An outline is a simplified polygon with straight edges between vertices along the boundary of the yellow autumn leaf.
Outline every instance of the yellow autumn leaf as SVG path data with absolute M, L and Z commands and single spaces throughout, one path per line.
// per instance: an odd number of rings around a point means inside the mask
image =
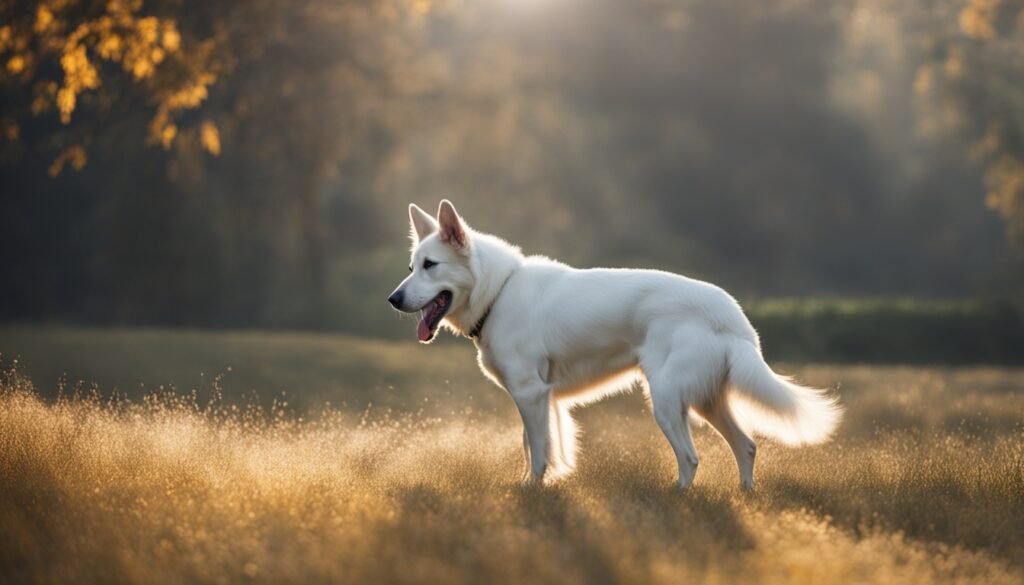
M 137 80 L 145 79 L 151 76 L 154 71 L 154 65 L 151 60 L 144 58 L 139 58 L 132 63 L 131 70 L 133 77 Z
M 80 146 L 75 146 L 70 149 L 69 158 L 73 168 L 77 171 L 79 171 L 83 169 L 87 161 L 86 150 Z
M 164 149 L 169 149 L 172 144 L 177 134 L 177 126 L 174 124 L 167 124 L 162 130 L 160 136 L 160 141 Z
M 51 26 L 54 20 L 54 16 L 47 6 L 39 6 L 36 13 L 36 19 L 34 25 L 34 31 L 38 34 L 45 33 Z
M 61 65 L 66 77 L 65 85 L 80 91 L 84 89 L 93 89 L 99 86 L 99 79 L 98 72 L 89 60 L 87 56 L 85 47 L 81 45 L 74 45 L 65 50 L 61 58 Z
M 151 44 L 155 43 L 157 39 L 159 22 L 157 18 L 151 16 L 138 19 L 136 27 L 139 38 L 146 44 Z
M 57 177 L 68 163 L 77 171 L 83 169 L 87 161 L 87 154 L 85 148 L 80 145 L 74 145 L 64 149 L 53 162 L 48 169 L 48 174 L 52 177 Z
M 16 75 L 24 71 L 26 65 L 26 61 L 24 57 L 20 55 L 16 55 L 7 61 L 6 69 L 9 73 Z
M 207 87 L 216 80 L 216 76 L 210 73 L 203 73 L 191 83 L 175 91 L 164 100 L 165 107 L 172 111 L 192 108 L 197 106 L 205 100 L 208 96 L 208 92 Z
M 161 40 L 164 49 L 171 53 L 175 52 L 180 48 L 181 38 L 180 34 L 176 29 L 173 22 L 164 22 Z
M 75 92 L 65 86 L 59 90 L 57 94 L 57 105 L 60 112 L 60 116 L 62 123 L 69 124 L 71 119 L 71 115 L 75 108 L 76 104 L 76 96 Z
M 119 59 L 123 53 L 123 43 L 122 39 L 119 35 L 111 33 L 103 36 L 97 47 L 97 52 L 103 59 L 114 60 Z
M 219 156 L 221 149 L 221 144 L 218 127 L 212 121 L 206 120 L 200 125 L 200 140 L 203 147 L 208 152 L 215 156 Z
M 977 39 L 985 39 L 992 38 L 995 34 L 994 22 L 1001 0 L 973 0 L 959 13 L 959 23 L 961 31 L 967 36 Z

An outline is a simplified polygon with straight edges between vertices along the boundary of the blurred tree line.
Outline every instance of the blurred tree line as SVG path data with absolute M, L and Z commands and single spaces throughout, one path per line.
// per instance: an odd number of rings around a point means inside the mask
M 0 319 L 192 325 L 336 328 L 362 332 L 404 332 L 382 300 L 406 267 L 405 205 L 452 198 L 472 224 L 567 261 L 585 265 L 655 266 L 714 280 L 742 296 L 814 295 L 1019 296 L 1024 288 L 1024 5 L 1018 0 L 867 0 L 762 2 L 758 0 L 490 0 L 478 3 L 424 0 L 0 0 Z

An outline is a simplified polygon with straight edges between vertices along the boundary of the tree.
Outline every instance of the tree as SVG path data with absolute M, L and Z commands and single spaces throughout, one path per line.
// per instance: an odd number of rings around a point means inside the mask
M 946 2 L 934 7 L 932 15 L 941 21 L 930 26 L 924 42 L 929 57 L 916 74 L 915 89 L 921 99 L 926 131 L 949 132 L 962 137 L 969 145 L 969 156 L 983 168 L 988 205 L 999 212 L 1006 222 L 1008 235 L 1024 245 L 1024 116 L 1024 86 L 1020 83 L 1024 78 L 1024 3 L 1014 0 L 971 0 L 964 5 L 959 2 Z
M 182 31 L 170 10 L 171 2 L 144 6 L 143 0 L 38 0 L 34 2 L 0 1 L 0 84 L 8 97 L 0 113 L 0 127 L 9 142 L 17 141 L 28 118 L 56 114 L 63 127 L 52 132 L 50 140 L 60 148 L 48 171 L 55 177 L 68 165 L 80 171 L 87 161 L 87 149 L 95 134 L 124 108 L 125 101 L 142 100 L 151 111 L 146 141 L 169 149 L 179 137 L 181 119 L 189 111 L 198 108 L 209 96 L 210 87 L 225 73 L 225 60 L 218 55 L 219 45 L 214 35 L 198 36 L 192 31 Z M 197 122 L 202 146 L 213 155 L 219 154 L 221 146 L 216 124 L 207 118 Z
M 176 0 L 0 0 L 0 158 L 18 164 L 4 169 L 12 192 L 5 202 L 12 211 L 25 208 L 38 191 L 89 202 L 76 221 L 100 225 L 80 262 L 93 268 L 93 296 L 110 298 L 114 313 L 99 308 L 99 318 L 237 324 L 255 321 L 312 325 L 319 319 L 328 261 L 325 250 L 338 230 L 373 233 L 370 193 L 355 189 L 388 147 L 392 129 L 406 119 L 398 101 L 431 89 L 437 66 L 418 41 L 424 18 L 435 5 L 425 0 L 275 0 L 183 2 Z M 331 223 L 323 202 L 343 171 L 352 197 L 345 201 L 348 210 Z M 77 180 L 46 187 L 34 177 L 41 160 L 54 181 L 78 170 Z M 153 278 L 159 266 L 174 266 L 182 282 Z M 72 246 L 64 241 L 51 254 Z M 73 236 L 56 232 L 56 241 Z

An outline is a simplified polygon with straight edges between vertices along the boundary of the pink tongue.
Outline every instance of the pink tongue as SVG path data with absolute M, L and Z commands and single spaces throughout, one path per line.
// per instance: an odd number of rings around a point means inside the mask
M 427 318 L 425 315 L 424 318 L 419 322 L 417 330 L 417 335 L 419 340 L 425 342 L 430 340 L 431 336 L 431 332 L 427 323 Z

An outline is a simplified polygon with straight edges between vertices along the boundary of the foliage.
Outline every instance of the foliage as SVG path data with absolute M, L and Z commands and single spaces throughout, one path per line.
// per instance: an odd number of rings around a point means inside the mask
M 957 26 L 933 26 L 934 34 L 927 39 L 926 48 L 933 60 L 921 66 L 915 81 L 915 89 L 927 103 L 929 114 L 926 118 L 929 130 L 958 133 L 970 142 L 970 155 L 983 167 L 988 205 L 997 210 L 1006 220 L 1012 236 L 1024 243 L 1024 119 L 1020 116 L 1024 103 L 1020 82 L 1024 75 L 1024 5 L 1014 0 L 971 0 L 965 4 L 961 2 L 943 2 L 934 13 L 941 19 L 955 19 Z
M 745 308 L 760 334 L 765 354 L 769 359 L 802 362 L 841 362 L 955 364 L 1024 364 L 1024 320 L 1018 310 L 1008 304 L 977 302 L 934 302 L 892 299 L 855 300 L 784 300 L 754 302 Z
M 83 2 L 4 3 L 0 15 L 9 42 L 0 46 L 0 57 L 19 63 L 18 72 L 0 78 L 6 98 L 2 115 L 14 141 L 3 144 L 5 195 L 0 213 L 6 252 L 0 264 L 5 279 L 35 289 L 37 269 L 85 286 L 85 299 L 47 303 L 26 288 L 4 301 L 9 311 L 71 314 L 101 320 L 220 324 L 261 322 L 311 326 L 322 314 L 327 249 L 335 227 L 356 236 L 368 228 L 357 201 L 345 204 L 354 212 L 324 206 L 323 182 L 341 173 L 340 162 L 353 157 L 368 165 L 381 150 L 365 143 L 402 118 L 388 100 L 422 91 L 432 74 L 416 50 L 415 33 L 430 2 L 397 0 L 384 2 L 269 1 L 259 2 Z M 40 166 L 55 174 L 69 165 L 81 172 L 39 183 Z M 43 241 L 30 225 L 49 221 L 53 238 Z M 159 149 L 137 149 L 143 137 Z M 51 110 L 60 107 L 61 124 L 55 125 Z M 33 195 L 41 190 L 54 196 L 41 201 Z M 26 253 L 39 268 L 24 268 Z M 83 247 L 68 243 L 84 234 Z M 34 90 L 56 87 L 52 96 Z
M 837 3 L 692 0 L 674 5 L 656 1 L 460 2 L 336 0 L 178 1 L 37 0 L 0 3 L 0 185 L 0 319 L 234 327 L 327 328 L 366 333 L 391 320 L 383 299 L 405 268 L 405 205 L 452 197 L 474 225 L 573 264 L 658 267 L 714 281 L 741 296 L 1019 296 L 1022 254 L 1006 247 L 999 218 L 982 204 L 983 179 L 964 155 L 995 119 L 1007 129 L 987 161 L 1014 155 L 1016 29 L 1009 25 L 1010 2 L 1000 3 L 992 39 L 974 39 L 960 29 L 961 4 L 848 0 Z M 966 46 L 961 81 L 914 84 L 938 65 L 953 42 Z M 959 111 L 963 131 L 927 131 L 948 115 Z M 997 171 L 998 184 L 1013 186 L 1013 172 Z
M 92 110 L 83 115 L 107 119 L 137 92 L 152 110 L 147 141 L 169 149 L 178 137 L 178 122 L 187 111 L 198 107 L 209 97 L 208 89 L 227 67 L 213 34 L 206 38 L 184 37 L 174 17 L 160 14 L 170 12 L 171 3 L 152 3 L 145 7 L 143 0 L 39 0 L 31 2 L 2 2 L 0 8 L 0 82 L 19 97 L 0 113 L 7 138 L 16 139 L 27 115 L 40 116 L 56 111 L 63 126 L 71 125 L 73 114 L 84 105 Z M 95 125 L 67 134 L 68 144 L 49 168 L 50 175 L 57 176 L 68 162 L 78 171 L 86 164 L 86 145 L 101 128 Z M 217 155 L 216 125 L 208 119 L 202 123 L 205 149 Z

